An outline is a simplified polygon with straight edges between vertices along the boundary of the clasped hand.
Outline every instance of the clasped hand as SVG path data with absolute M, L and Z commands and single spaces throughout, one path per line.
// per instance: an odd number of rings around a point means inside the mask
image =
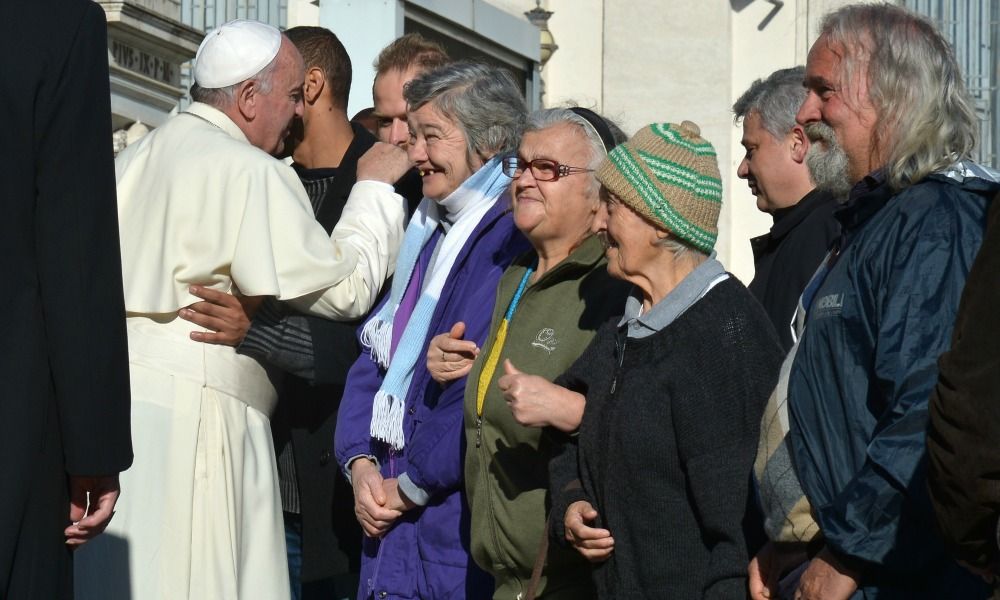
M 366 536 L 371 537 L 382 537 L 403 514 L 416 506 L 399 490 L 397 478 L 383 478 L 377 466 L 367 458 L 356 459 L 351 465 L 352 481 L 355 500 L 355 514 Z

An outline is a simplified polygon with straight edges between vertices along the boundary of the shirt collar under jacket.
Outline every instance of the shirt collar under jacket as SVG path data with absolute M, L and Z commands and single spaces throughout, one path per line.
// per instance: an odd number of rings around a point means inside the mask
M 705 295 L 716 285 L 729 277 L 721 263 L 715 259 L 716 253 L 713 251 L 709 259 L 703 262 L 690 273 L 671 291 L 645 314 L 642 313 L 642 303 L 641 292 L 635 289 L 627 299 L 624 314 L 619 324 L 619 328 L 627 326 L 627 337 L 634 339 L 640 339 L 655 334 L 668 326 Z

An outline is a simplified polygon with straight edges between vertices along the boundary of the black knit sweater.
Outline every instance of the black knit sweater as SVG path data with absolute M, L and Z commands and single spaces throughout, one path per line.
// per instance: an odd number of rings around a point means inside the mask
M 616 543 L 612 557 L 593 572 L 601 598 L 745 598 L 748 559 L 742 526 L 748 500 L 750 475 L 764 405 L 776 382 L 783 352 L 766 314 L 738 280 L 730 276 L 663 330 L 643 339 L 625 339 L 625 330 L 610 322 L 601 329 L 588 349 L 557 382 L 588 396 L 578 441 L 578 449 L 559 456 L 551 463 L 554 504 L 554 538 L 563 537 L 562 522 L 566 507 L 575 500 L 588 499 L 600 515 L 598 526 L 609 529 Z M 566 483 L 578 478 L 583 487 Z

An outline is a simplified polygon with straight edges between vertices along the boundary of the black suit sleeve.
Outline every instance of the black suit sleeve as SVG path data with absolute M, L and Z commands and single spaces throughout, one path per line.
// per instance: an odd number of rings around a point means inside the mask
M 1000 513 L 1000 340 L 1000 217 L 1000 202 L 993 199 L 983 244 L 971 269 L 964 289 L 953 334 L 952 347 L 939 359 L 939 378 L 930 400 L 929 428 L 927 437 L 929 490 L 943 537 L 958 558 L 976 567 L 998 570 L 997 524 Z
M 88 2 L 63 64 L 53 64 L 36 97 L 35 122 L 36 189 L 35 232 L 40 293 L 53 388 L 56 396 L 67 471 L 77 475 L 105 475 L 119 473 L 131 464 L 128 366 L 111 133 L 109 76 L 104 12 L 98 5 Z
M 313 340 L 315 356 L 315 384 L 320 385 L 330 385 L 345 386 L 347 374 L 353 364 L 360 354 L 360 349 L 355 332 L 360 323 L 356 322 L 347 323 L 330 321 L 314 317 L 309 317 L 310 325 L 313 332 Z

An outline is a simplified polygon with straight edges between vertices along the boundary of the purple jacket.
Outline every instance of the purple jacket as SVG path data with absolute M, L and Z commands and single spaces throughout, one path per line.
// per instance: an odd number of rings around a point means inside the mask
M 342 468 L 350 458 L 369 454 L 378 457 L 383 477 L 396 477 L 405 472 L 412 482 L 431 497 L 426 505 L 407 512 L 381 540 L 364 538 L 358 599 L 454 599 L 490 597 L 493 589 L 491 578 L 474 565 L 469 553 L 469 517 L 463 482 L 464 437 L 462 420 L 465 377 L 443 387 L 433 381 L 425 367 L 418 365 L 405 399 L 407 409 L 403 424 L 406 444 L 402 452 L 391 457 L 388 446 L 369 437 L 373 398 L 385 374 L 365 351 L 351 368 L 340 407 L 335 436 L 335 455 Z M 433 336 L 446 332 L 458 320 L 466 323 L 465 338 L 482 345 L 487 337 L 499 278 L 515 257 L 530 249 L 528 243 L 512 222 L 507 194 L 502 195 L 482 219 L 462 249 L 443 288 L 431 322 L 425 347 Z M 425 268 L 434 245 L 428 243 L 419 259 Z

